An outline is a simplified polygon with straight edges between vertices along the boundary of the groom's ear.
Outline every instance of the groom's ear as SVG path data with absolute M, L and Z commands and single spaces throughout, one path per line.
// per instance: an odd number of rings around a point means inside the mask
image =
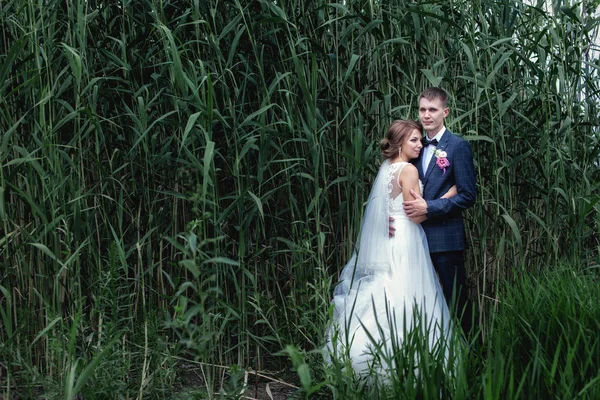
M 444 118 L 446 118 L 449 114 L 449 108 L 447 107 L 445 108 L 444 109 Z

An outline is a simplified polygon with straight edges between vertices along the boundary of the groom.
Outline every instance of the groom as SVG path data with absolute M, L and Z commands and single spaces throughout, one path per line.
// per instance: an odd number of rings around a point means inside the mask
M 403 202 L 405 211 L 408 217 L 413 217 L 425 215 L 427 219 L 422 224 L 428 240 L 429 249 L 433 264 L 438 274 L 447 302 L 458 312 L 464 332 L 468 334 L 471 329 L 471 307 L 468 301 L 466 283 L 466 274 L 464 262 L 465 237 L 462 211 L 474 205 L 476 194 L 476 179 L 472 153 L 469 143 L 450 132 L 443 123 L 449 113 L 448 102 L 448 94 L 440 88 L 433 87 L 425 90 L 419 95 L 419 117 L 426 133 L 423 142 L 423 147 L 419 157 L 413 161 L 418 170 L 419 177 L 423 185 L 422 197 L 411 191 L 416 200 Z M 457 195 L 447 199 L 440 197 L 456 184 Z

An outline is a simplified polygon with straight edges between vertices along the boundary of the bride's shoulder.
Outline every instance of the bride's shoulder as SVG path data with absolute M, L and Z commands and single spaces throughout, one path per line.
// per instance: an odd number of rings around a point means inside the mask
M 418 176 L 418 171 L 416 167 L 416 166 L 411 163 L 405 163 L 402 167 L 401 175 L 402 174 L 408 174 L 412 175 L 413 174 L 417 174 Z
M 401 161 L 396 162 L 389 163 L 388 170 L 391 175 L 395 175 L 418 174 L 417 168 L 412 163 Z
M 410 166 L 414 165 L 410 163 L 405 161 L 396 161 L 394 162 L 389 162 L 389 163 L 388 167 L 391 169 L 400 170 L 404 169 L 407 165 L 412 165 Z

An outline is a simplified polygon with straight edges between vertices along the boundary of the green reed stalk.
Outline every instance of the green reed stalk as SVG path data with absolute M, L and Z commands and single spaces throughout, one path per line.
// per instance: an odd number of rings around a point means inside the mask
M 416 97 L 425 86 L 440 85 L 452 94 L 449 128 L 471 141 L 480 188 L 476 206 L 466 212 L 469 277 L 485 335 L 496 335 L 488 314 L 503 302 L 503 282 L 548 269 L 564 261 L 593 268 L 598 256 L 598 94 L 596 50 L 597 21 L 587 5 L 558 7 L 550 13 L 523 3 L 471 2 L 345 1 L 194 1 L 189 4 L 169 0 L 116 3 L 100 0 L 42 3 L 11 0 L 1 5 L 0 76 L 0 257 L 3 267 L 0 301 L 2 356 L 10 387 L 44 385 L 46 391 L 67 395 L 92 360 L 100 360 L 86 382 L 101 382 L 122 393 L 150 395 L 153 383 L 173 376 L 156 366 L 170 363 L 169 351 L 213 365 L 237 364 L 257 369 L 285 363 L 274 355 L 290 343 L 301 349 L 318 348 L 326 325 L 331 286 L 351 252 L 359 229 L 363 207 L 379 161 L 377 143 L 392 119 L 417 117 Z M 512 376 L 511 396 L 527 392 L 518 370 L 509 371 L 508 360 L 493 353 L 481 370 Z M 208 389 L 218 388 L 217 367 L 206 367 Z M 112 348 L 122 357 L 100 356 L 115 337 L 124 338 Z M 491 397 L 504 395 L 502 387 L 489 382 L 485 389 Z M 115 373 L 112 379 L 104 373 L 110 365 Z

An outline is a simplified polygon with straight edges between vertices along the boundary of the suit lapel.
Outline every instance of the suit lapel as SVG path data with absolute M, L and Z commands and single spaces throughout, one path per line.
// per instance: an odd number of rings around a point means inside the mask
M 447 128 L 443 135 L 441 139 L 436 147 L 436 151 L 437 150 L 445 151 L 449 142 L 451 132 Z M 433 170 L 436 163 L 437 158 L 433 155 L 430 161 L 426 173 L 425 171 L 425 176 L 423 180 L 423 185 L 426 185 L 426 183 Z

